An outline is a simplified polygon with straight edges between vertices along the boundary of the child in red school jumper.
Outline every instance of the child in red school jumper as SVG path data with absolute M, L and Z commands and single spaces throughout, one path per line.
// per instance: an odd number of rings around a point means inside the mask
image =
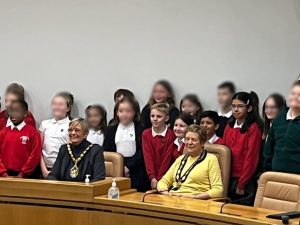
M 150 113 L 152 128 L 147 129 L 143 132 L 142 137 L 142 145 L 144 157 L 145 164 L 148 177 L 151 182 L 151 188 L 156 190 L 157 183 L 167 171 L 171 165 L 173 161 L 173 157 L 174 151 L 178 151 L 174 144 L 176 137 L 172 130 L 165 124 L 169 119 L 169 108 L 167 104 L 161 103 L 157 103 L 151 106 Z
M 41 157 L 41 152 L 42 148 L 40 136 L 37 130 L 32 126 L 27 124 L 24 120 L 26 118 L 28 111 L 28 106 L 26 102 L 22 100 L 16 100 L 10 105 L 8 113 L 11 120 L 11 124 L 7 127 L 3 128 L 0 132 L 0 177 L 14 176 L 22 178 L 38 178 L 40 175 L 40 171 L 38 170 Z
M 207 142 L 211 144 L 213 144 L 218 141 L 219 138 L 216 133 L 219 127 L 219 116 L 217 112 L 209 110 L 205 111 L 200 115 L 200 126 L 204 127 L 206 129 L 207 133 Z
M 0 130 L 7 126 L 9 126 L 11 121 L 10 120 L 8 114 L 8 110 L 12 102 L 16 100 L 25 100 L 25 95 L 23 86 L 20 85 L 16 83 L 11 83 L 7 88 L 5 94 L 5 105 L 6 109 L 1 112 L 0 113 Z M 35 120 L 31 112 L 28 112 L 24 120 L 27 123 L 25 124 L 32 125 L 34 128 L 36 125 Z
M 256 94 L 254 93 L 239 92 L 234 95 L 232 99 L 232 104 L 231 106 L 233 115 L 225 129 L 223 138 L 218 140 L 215 144 L 222 144 L 227 146 L 231 149 L 232 155 L 232 165 L 229 195 L 230 198 L 238 203 L 246 205 L 252 205 L 255 195 L 257 186 L 257 182 L 255 178 L 255 174 L 259 161 L 262 137 L 262 126 L 261 121 L 255 110 Z
M 190 114 L 186 113 L 183 113 L 179 115 L 175 121 L 174 127 L 173 130 L 176 137 L 175 142 L 174 140 L 174 145 L 177 150 L 178 151 L 174 151 L 173 156 L 174 160 L 175 160 L 180 156 L 185 153 L 184 148 L 185 150 L 185 145 L 184 138 L 185 132 L 189 126 L 193 124 L 194 123 L 194 119 Z
M 148 102 L 144 107 L 142 110 L 141 115 L 141 122 L 144 128 L 146 129 L 151 127 L 152 126 L 150 116 L 151 107 L 156 103 L 163 103 L 168 105 L 169 109 L 168 120 L 166 123 L 172 130 L 177 117 L 180 113 L 178 108 L 176 107 L 175 102 L 175 97 L 173 89 L 171 85 L 168 81 L 164 80 L 158 80 L 154 85 L 151 96 Z

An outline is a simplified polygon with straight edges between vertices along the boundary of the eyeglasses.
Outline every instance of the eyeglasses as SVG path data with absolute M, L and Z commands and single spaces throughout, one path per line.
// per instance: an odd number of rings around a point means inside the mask
M 248 106 L 244 105 L 240 104 L 241 105 L 231 105 L 231 109 L 233 110 L 238 109 L 236 110 L 240 110 L 247 107 Z

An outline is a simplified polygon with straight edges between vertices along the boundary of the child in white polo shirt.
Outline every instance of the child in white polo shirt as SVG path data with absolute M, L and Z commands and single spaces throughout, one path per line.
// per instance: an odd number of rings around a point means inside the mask
M 89 132 L 87 138 L 88 141 L 93 144 L 97 144 L 101 146 L 103 146 L 104 138 L 104 133 L 106 129 L 107 125 L 107 113 L 104 107 L 100 105 L 90 105 L 85 109 L 86 119 L 87 120 L 89 127 Z
M 53 97 L 51 104 L 53 118 L 51 119 L 42 121 L 39 129 L 43 145 L 41 163 L 41 168 L 43 177 L 47 177 L 50 172 L 53 165 L 57 157 L 61 145 L 66 144 L 69 140 L 68 134 L 68 130 L 70 119 L 71 109 L 73 105 L 74 99 L 72 94 L 68 92 L 60 92 Z

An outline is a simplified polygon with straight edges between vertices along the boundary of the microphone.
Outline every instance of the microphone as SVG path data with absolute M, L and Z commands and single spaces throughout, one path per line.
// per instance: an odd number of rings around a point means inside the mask
M 159 192 L 157 189 L 155 190 L 147 191 L 143 196 L 142 200 L 143 204 L 145 202 L 145 198 L 149 195 L 154 194 L 158 194 Z
M 233 201 L 229 198 L 226 199 L 227 201 L 221 205 L 220 210 L 219 214 L 220 213 L 223 214 L 223 208 L 228 204 L 233 203 L 231 204 L 242 202 L 240 201 L 248 200 L 249 198 L 249 196 L 245 196 L 247 197 L 240 198 L 236 200 Z

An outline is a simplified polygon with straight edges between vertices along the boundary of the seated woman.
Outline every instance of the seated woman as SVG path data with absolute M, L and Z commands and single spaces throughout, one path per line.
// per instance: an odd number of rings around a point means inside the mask
M 223 197 L 223 188 L 219 163 L 216 156 L 207 152 L 204 148 L 204 146 L 207 140 L 207 134 L 206 129 L 194 124 L 188 127 L 185 133 L 186 154 L 179 157 L 173 164 L 168 171 L 158 183 L 157 190 L 162 194 L 191 198 L 207 200 L 207 199 L 219 197 Z
M 75 181 L 79 182 L 85 180 L 86 175 L 90 175 L 91 182 L 105 179 L 105 168 L 103 151 L 101 147 L 96 144 L 92 144 L 86 140 L 89 131 L 88 126 L 84 119 L 80 118 L 76 118 L 71 121 L 69 125 L 69 136 L 70 144 L 65 144 L 61 146 L 56 160 L 47 179 L 50 180 Z

